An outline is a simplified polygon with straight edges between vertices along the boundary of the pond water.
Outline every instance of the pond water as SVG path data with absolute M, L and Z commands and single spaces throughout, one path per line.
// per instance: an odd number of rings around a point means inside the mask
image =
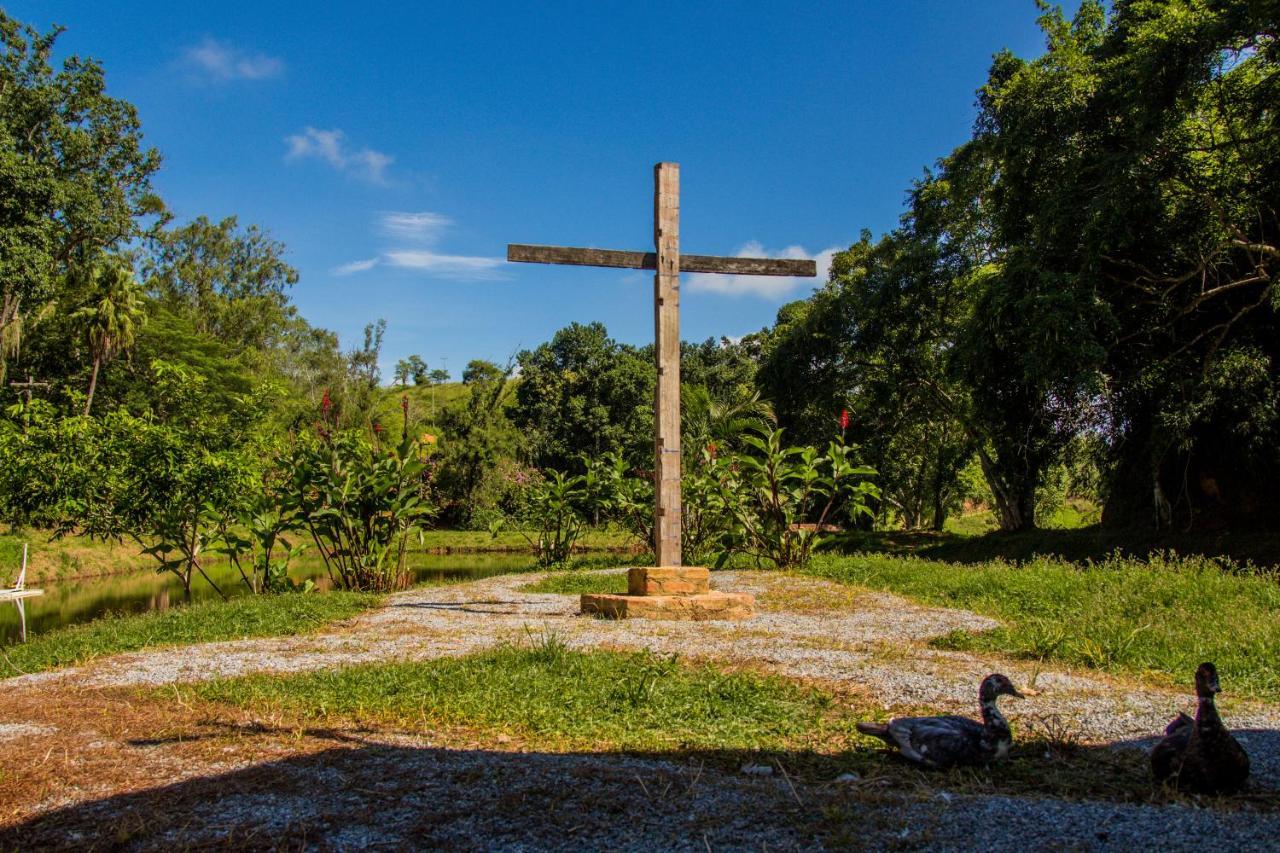
M 35 584 L 44 590 L 45 595 L 24 599 L 26 630 L 29 638 L 59 627 L 90 621 L 110 613 L 136 613 L 182 605 L 183 599 L 181 582 L 173 575 L 143 572 L 92 578 Z M 410 554 L 409 562 L 415 583 L 463 581 L 533 569 L 536 559 L 530 554 L 478 553 L 474 554 Z M 209 575 L 228 596 L 244 595 L 249 592 L 233 565 L 223 562 L 205 566 Z M 21 641 L 22 624 L 18 608 L 14 602 L 0 602 L 0 646 Z M 331 585 L 319 558 L 304 559 L 291 563 L 290 576 L 297 581 L 311 578 L 323 590 Z M 218 594 L 198 575 L 192 582 L 192 601 L 218 599 Z

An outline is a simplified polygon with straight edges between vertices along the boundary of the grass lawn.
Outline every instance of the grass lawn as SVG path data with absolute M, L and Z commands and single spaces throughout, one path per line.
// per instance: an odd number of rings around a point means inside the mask
M 1199 662 L 1215 661 L 1228 693 L 1272 700 L 1280 699 L 1280 581 L 1274 573 L 1241 568 L 1200 557 L 1170 558 L 1155 556 L 1145 561 L 1115 557 L 1096 563 L 1075 564 L 1041 557 L 1021 564 L 993 561 L 970 565 L 881 555 L 859 555 L 846 557 L 821 556 L 803 573 L 843 583 L 898 593 L 925 603 L 967 609 L 1003 620 L 1007 626 L 979 634 L 955 633 L 934 642 L 946 648 L 995 652 L 1024 658 L 1050 660 L 1188 685 Z
M 381 596 L 361 593 L 330 592 L 321 594 L 290 594 L 237 597 L 228 602 L 208 602 L 132 616 L 110 617 L 41 634 L 24 643 L 0 649 L 0 677 L 7 677 L 81 663 L 97 657 L 147 648 L 254 637 L 295 635 L 310 632 L 334 621 L 349 618 L 376 605 Z
M 191 688 L 204 699 L 299 716 L 308 720 L 348 720 L 360 725 L 386 725 L 416 729 L 455 726 L 487 728 L 534 741 L 543 748 L 646 751 L 680 748 L 777 749 L 823 735 L 835 706 L 830 694 L 776 677 L 744 673 L 728 674 L 708 666 L 683 666 L 673 659 L 645 652 L 571 651 L 553 634 L 534 636 L 531 645 L 505 646 L 467 657 L 411 663 L 374 664 L 288 676 L 253 676 L 202 683 Z M 853 730 L 847 721 L 836 724 L 845 735 Z

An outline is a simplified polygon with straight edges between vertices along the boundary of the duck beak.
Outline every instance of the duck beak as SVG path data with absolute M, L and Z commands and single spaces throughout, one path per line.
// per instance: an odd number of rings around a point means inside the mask
M 1024 699 L 1027 697 L 1016 688 L 1011 686 L 1009 695 L 1015 698 Z

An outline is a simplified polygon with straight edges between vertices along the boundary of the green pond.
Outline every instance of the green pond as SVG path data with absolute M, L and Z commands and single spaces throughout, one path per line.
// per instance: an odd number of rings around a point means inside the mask
M 182 583 L 173 575 L 143 572 L 38 584 L 45 594 L 23 600 L 27 638 L 64 626 L 85 622 L 111 614 L 144 612 L 183 605 Z M 534 557 L 528 554 L 414 554 L 409 557 L 415 583 L 440 583 L 459 582 L 532 569 L 535 565 Z M 0 646 L 22 641 L 22 618 L 16 602 L 0 602 Z M 205 566 L 209 575 L 228 596 L 248 594 L 248 590 L 233 565 L 223 562 Z M 331 585 L 319 558 L 294 560 L 289 575 L 298 582 L 311 577 L 321 591 Z M 192 583 L 192 600 L 218 599 L 218 594 L 198 575 Z

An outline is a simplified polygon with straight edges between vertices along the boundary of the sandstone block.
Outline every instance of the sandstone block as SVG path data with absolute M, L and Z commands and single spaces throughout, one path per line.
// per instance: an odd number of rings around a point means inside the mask
M 716 591 L 693 595 L 644 595 L 582 594 L 580 606 L 582 614 L 616 619 L 633 618 L 700 621 L 709 620 L 733 620 L 749 618 L 754 614 L 754 599 L 750 594 L 720 592 Z
M 628 569 L 628 594 L 635 596 L 668 595 L 697 595 L 710 593 L 708 569 L 701 567 L 642 567 Z

